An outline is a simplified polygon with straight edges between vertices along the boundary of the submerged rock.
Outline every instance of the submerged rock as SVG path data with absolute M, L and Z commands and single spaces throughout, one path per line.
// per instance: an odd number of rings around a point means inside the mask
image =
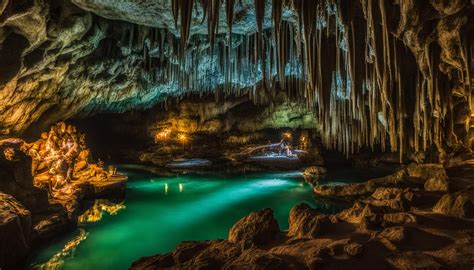
M 192 169 L 196 169 L 209 167 L 213 164 L 210 160 L 204 159 L 179 159 L 167 164 L 166 166 L 167 168 L 177 170 L 175 169 L 181 170 Z

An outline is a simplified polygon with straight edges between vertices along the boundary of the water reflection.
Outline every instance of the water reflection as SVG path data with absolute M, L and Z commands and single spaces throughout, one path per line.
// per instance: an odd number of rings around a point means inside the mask
M 126 208 L 123 202 L 119 203 L 115 203 L 107 200 L 96 200 L 92 206 L 81 215 L 78 218 L 78 222 L 81 224 L 98 222 L 103 218 L 103 214 L 106 213 L 110 215 L 116 215 L 120 211 Z
M 54 255 L 51 259 L 44 263 L 43 264 L 33 265 L 33 269 L 44 270 L 53 270 L 60 269 L 64 264 L 66 259 L 74 257 L 75 251 L 78 245 L 82 242 L 87 239 L 88 233 L 84 229 L 80 228 L 79 230 L 79 234 L 75 237 L 66 243 L 62 250 Z

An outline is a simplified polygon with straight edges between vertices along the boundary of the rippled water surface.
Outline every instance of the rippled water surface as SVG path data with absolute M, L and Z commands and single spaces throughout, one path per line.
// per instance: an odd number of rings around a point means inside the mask
M 288 213 L 293 206 L 301 202 L 305 202 L 328 213 L 338 210 L 343 206 L 314 197 L 308 184 L 304 183 L 300 173 L 264 173 L 233 175 L 186 175 L 167 178 L 159 177 L 138 167 L 130 166 L 122 166 L 120 170 L 129 176 L 126 200 L 119 204 L 103 201 L 95 201 L 89 210 L 80 218 L 81 224 L 78 229 L 41 248 L 32 260 L 31 267 L 47 269 L 128 269 L 132 262 L 143 256 L 147 256 L 170 251 L 183 240 L 225 239 L 231 226 L 242 217 L 253 211 L 268 207 L 273 209 L 281 228 L 288 229 Z M 340 173 L 333 176 L 335 183 L 351 181 L 350 173 Z M 332 183 L 329 178 L 325 183 Z

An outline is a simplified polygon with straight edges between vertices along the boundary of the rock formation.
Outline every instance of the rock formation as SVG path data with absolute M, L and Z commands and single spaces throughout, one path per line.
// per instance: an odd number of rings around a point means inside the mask
M 1 7 L 0 35 L 2 63 L 1 99 L 5 101 L 0 108 L 2 134 L 9 136 L 43 129 L 56 121 L 99 112 L 121 112 L 134 108 L 146 108 L 172 96 L 182 96 L 188 93 L 215 93 L 218 100 L 226 96 L 248 95 L 257 104 L 271 100 L 275 91 L 285 91 L 313 109 L 325 146 L 350 154 L 365 146 L 372 147 L 379 145 L 384 150 L 397 151 L 402 159 L 404 153 L 425 151 L 432 145 L 442 152 L 459 144 L 470 146 L 470 129 L 472 57 L 472 2 L 465 0 L 446 3 L 434 0 L 421 3 L 414 1 L 353 1 L 346 4 L 331 0 L 317 2 L 297 1 L 264 1 L 257 6 L 251 1 L 230 1 L 224 5 L 217 1 L 175 1 L 122 1 L 119 5 L 112 1 L 63 0 L 59 1 L 36 0 L 27 2 L 5 1 Z
M 50 136 L 43 134 L 43 138 L 34 143 L 29 144 L 20 139 L 9 139 L 0 141 L 0 221 L 0 234 L 3 240 L 0 249 L 0 267 L 7 269 L 17 269 L 24 266 L 26 257 L 34 246 L 43 241 L 49 240 L 61 233 L 74 227 L 77 223 L 80 212 L 79 207 L 83 199 L 90 199 L 110 196 L 118 198 L 124 195 L 126 177 L 117 175 L 111 175 L 102 168 L 91 161 L 90 153 L 83 141 L 79 143 L 79 138 L 73 126 L 67 126 L 63 123 L 59 123 L 51 129 Z M 68 161 L 71 171 L 69 176 L 68 167 L 64 166 Z
M 325 216 L 305 205 L 297 205 L 290 214 L 290 231 L 281 233 L 269 209 L 253 213 L 239 221 L 229 234 L 229 240 L 184 243 L 171 253 L 145 258 L 134 264 L 134 268 L 210 268 L 241 269 L 254 267 L 274 269 L 325 268 L 383 268 L 414 269 L 465 268 L 472 266 L 473 171 L 471 162 L 474 139 L 473 104 L 474 2 L 467 0 L 442 1 L 386 0 L 271 0 L 252 1 L 190 0 L 3 0 L 0 4 L 0 140 L 0 171 L 0 235 L 7 236 L 0 247 L 0 267 L 14 268 L 35 240 L 43 240 L 70 226 L 77 213 L 78 201 L 84 198 L 124 192 L 124 182 L 111 177 L 114 169 L 107 171 L 93 161 L 83 139 L 73 127 L 60 122 L 108 113 L 121 113 L 93 123 L 130 136 L 137 142 L 123 142 L 130 137 L 124 135 L 119 143 L 142 144 L 129 154 L 133 160 L 162 165 L 172 157 L 212 159 L 211 163 L 225 162 L 240 164 L 249 152 L 261 149 L 250 144 L 267 140 L 266 129 L 294 129 L 301 133 L 299 143 L 304 151 L 298 153 L 298 167 L 307 166 L 306 174 L 318 196 L 349 200 L 354 206 L 336 215 Z M 410 164 L 389 176 L 361 183 L 341 186 L 320 186 L 319 181 L 324 176 L 320 148 L 340 152 L 365 166 L 385 161 Z M 14 241 L 19 253 L 12 255 L 5 245 Z M 23 143 L 40 135 L 41 139 L 31 144 Z M 371 159 L 359 158 L 369 152 L 375 152 Z M 160 143 L 173 137 L 171 144 Z

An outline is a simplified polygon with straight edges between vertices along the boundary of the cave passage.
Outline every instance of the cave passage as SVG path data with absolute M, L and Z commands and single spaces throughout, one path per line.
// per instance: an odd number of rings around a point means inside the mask
M 474 269 L 474 0 L 34 0 L 0 0 L 0 270 L 21 269 L 458 269 Z

